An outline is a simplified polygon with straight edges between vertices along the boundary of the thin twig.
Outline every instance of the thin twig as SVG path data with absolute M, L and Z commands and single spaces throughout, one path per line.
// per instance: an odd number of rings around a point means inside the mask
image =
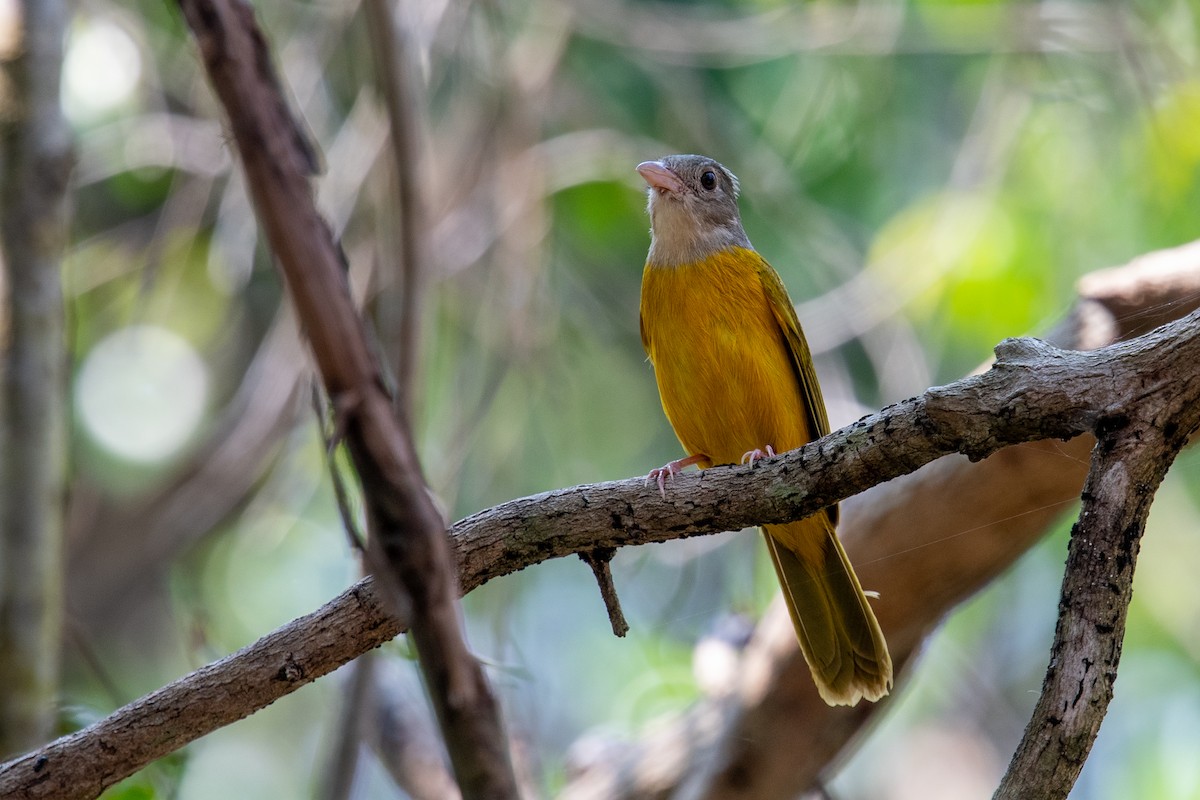
M 329 473 L 338 511 L 351 548 L 360 554 L 366 551 L 365 541 L 355 522 L 344 480 L 336 462 L 337 441 L 333 432 L 327 430 L 326 420 L 329 416 L 318 385 L 312 384 L 311 401 L 323 445 L 324 456 Z
M 400 789 L 413 800 L 460 800 L 461 795 L 449 772 L 444 751 L 439 742 L 426 706 L 403 683 L 396 664 L 392 662 L 389 669 L 383 671 L 375 683 L 368 729 L 368 739 L 383 766 Z
M 351 798 L 360 759 L 364 737 L 365 712 L 372 706 L 375 654 L 368 651 L 351 664 L 349 678 L 341 688 L 342 698 L 335 742 L 329 761 L 320 796 L 323 800 L 347 800 Z
M 422 238 L 424 219 L 421 195 L 417 188 L 419 159 L 417 114 L 422 106 L 414 100 L 414 78 L 406 33 L 398 26 L 391 4 L 386 0 L 365 0 L 364 5 L 369 37 L 375 62 L 375 72 L 381 88 L 389 123 L 391 151 L 396 185 L 397 213 L 392 217 L 397 230 L 397 267 L 390 279 L 398 283 L 399 292 L 385 291 L 380 300 L 393 305 L 387 316 L 395 319 L 395 336 L 384 336 L 391 345 L 396 392 L 396 412 L 411 419 L 420 349 L 421 306 L 424 269 Z
M 629 632 L 629 625 L 624 616 L 613 581 L 610 564 L 615 552 L 613 548 L 600 548 L 579 553 L 579 557 L 589 565 L 595 577 L 608 614 L 613 633 L 618 637 L 623 637 Z

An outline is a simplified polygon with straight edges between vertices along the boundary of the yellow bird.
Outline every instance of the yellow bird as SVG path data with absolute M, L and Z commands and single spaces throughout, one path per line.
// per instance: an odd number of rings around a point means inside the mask
M 793 449 L 827 433 L 829 425 L 809 348 L 780 276 L 753 248 L 742 226 L 737 205 L 739 185 L 734 175 L 713 159 L 694 155 L 678 155 L 639 164 L 636 169 L 648 183 L 651 243 L 642 281 L 640 316 L 642 342 L 653 365 L 663 409 L 688 456 L 649 473 L 662 491 L 665 480 L 684 467 L 739 463 Z M 892 683 L 892 664 L 881 629 L 835 531 L 836 505 L 801 521 L 762 528 L 800 645 L 822 698 L 831 705 L 855 705 L 862 697 L 874 702 L 888 693 Z

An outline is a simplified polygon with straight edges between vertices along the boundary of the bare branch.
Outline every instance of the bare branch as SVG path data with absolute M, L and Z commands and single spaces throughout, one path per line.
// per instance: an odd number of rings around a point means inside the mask
M 382 667 L 391 666 L 389 673 L 374 681 L 366 737 L 395 783 L 413 800 L 459 800 L 460 794 L 447 768 L 444 751 L 433 726 L 427 709 L 411 691 L 406 692 L 393 664 L 378 664 Z
M 1061 596 L 1058 622 L 1043 690 L 1021 742 L 995 795 L 998 800 L 1067 798 L 1087 758 L 1111 700 L 1121 653 L 1137 554 L 1152 500 L 1170 465 L 1200 423 L 1200 377 L 1195 372 L 1183 375 L 1150 372 L 1143 377 L 1143 386 L 1153 387 L 1168 382 L 1181 388 L 1168 397 L 1154 393 L 1156 402 L 1134 401 L 1112 409 L 1097 425 L 1097 442 L 1078 520 L 1073 529 Z
M 425 274 L 422 236 L 424 216 L 418 184 L 419 148 L 419 127 L 413 117 L 422 104 L 414 101 L 414 77 L 407 33 L 399 28 L 391 4 L 385 0 L 365 0 L 364 7 L 377 75 L 387 111 L 390 133 L 389 140 L 396 185 L 395 198 L 397 211 L 392 220 L 396 227 L 396 265 L 386 264 L 382 270 L 384 284 L 378 303 L 381 318 L 395 324 L 386 324 L 384 336 L 391 352 L 396 386 L 397 412 L 412 417 L 414 386 L 420 349 L 421 297 Z
M 467 650 L 459 625 L 455 579 L 443 522 L 422 476 L 405 414 L 397 418 L 383 386 L 380 369 L 350 295 L 343 256 L 317 209 L 307 177 L 316 163 L 301 127 L 293 119 L 273 68 L 269 50 L 248 4 L 225 0 L 180 0 L 180 5 L 195 36 L 213 87 L 226 109 L 258 217 L 285 276 L 294 303 L 361 480 L 370 528 L 369 562 L 397 608 L 410 616 L 411 633 L 464 798 L 516 798 L 517 788 L 497 704 L 480 665 Z
M 876 609 L 899 670 L 948 610 L 979 589 L 1023 553 L 1078 495 L 1085 481 L 1092 436 L 1082 436 L 1066 443 L 1046 441 L 1006 449 L 977 464 L 962 458 L 943 459 L 916 472 L 875 487 L 843 504 L 841 535 L 865 586 L 882 593 Z M 721 796 L 722 791 L 743 798 L 792 798 L 812 785 L 863 725 L 887 704 L 850 714 L 829 709 L 817 696 L 795 642 L 786 610 L 777 605 L 760 624 L 727 692 L 703 699 L 680 720 L 655 726 L 650 738 L 596 764 L 572 780 L 563 798 L 627 798 Z M 1061 347 L 1089 350 L 1142 331 L 1146 320 L 1169 321 L 1200 306 L 1200 242 L 1142 255 L 1126 266 L 1090 273 L 1079 282 L 1081 297 L 1074 311 L 1048 337 Z
M 1145 384 L 1145 375 L 1194 375 L 1200 360 L 1200 332 L 1195 314 L 1143 338 L 1088 353 L 1063 351 L 1032 340 L 1008 340 L 998 348 L 999 361 L 993 369 L 888 408 L 795 451 L 745 467 L 714 468 L 697 475 L 680 475 L 665 501 L 639 477 L 619 482 L 578 486 L 505 503 L 459 522 L 452 529 L 464 592 L 489 580 L 551 558 L 595 549 L 647 543 L 803 517 L 828 504 L 912 470 L 943 454 L 964 450 L 978 458 L 1005 445 L 1078 434 L 1126 403 L 1176 395 L 1193 385 L 1174 380 Z M 373 581 L 367 579 L 309 616 L 296 620 L 250 646 L 117 711 L 103 721 L 0 767 L 0 797 L 94 797 L 99 790 L 191 740 L 248 714 L 395 636 L 404 625 L 382 609 Z M 825 716 L 806 717 L 806 724 L 831 735 L 835 753 L 867 712 L 841 711 L 850 717 L 834 723 L 826 706 Z M 953 548 L 928 548 L 919 554 L 924 570 L 917 578 L 952 573 Z M 896 560 L 863 562 L 865 585 L 879 588 Z M 890 592 L 879 606 L 882 623 L 890 636 L 899 624 L 893 615 L 905 604 Z M 926 621 L 941 614 L 967 587 L 965 581 L 935 598 L 941 605 L 924 611 Z M 1016 554 L 1000 550 L 988 569 L 974 569 L 977 580 L 1002 569 Z M 927 490 L 937 495 L 955 462 L 945 461 Z M 922 625 L 905 628 L 905 641 L 892 643 L 911 651 Z M 759 662 L 780 675 L 792 674 L 779 658 Z M 792 701 L 814 691 L 807 685 L 792 690 Z M 758 652 L 769 649 L 769 637 L 759 637 Z M 756 675 L 761 691 L 772 676 Z M 893 553 L 906 542 L 888 542 Z M 575 796 L 604 797 L 595 792 Z
M 616 591 L 611 572 L 611 560 L 615 553 L 613 549 L 602 549 L 579 553 L 580 557 L 591 569 L 596 579 L 601 596 L 606 608 L 614 636 L 623 637 L 629 632 L 629 625 L 624 616 L 619 597 Z
M 844 505 L 842 535 L 866 585 L 882 592 L 878 613 L 898 665 L 906 661 L 943 614 L 1016 559 L 1062 511 L 1083 485 L 1091 436 L 1083 436 L 1065 444 L 1048 441 L 1005 450 L 975 465 L 963 459 L 946 459 L 857 496 Z M 703 701 L 676 724 L 657 726 L 653 742 L 627 751 L 574 780 L 565 797 L 667 797 L 686 782 L 681 797 L 735 790 L 738 797 L 791 798 L 811 785 L 879 706 L 859 714 L 835 714 L 815 697 L 783 608 L 775 608 L 763 621 L 738 671 L 741 681 L 730 690 L 737 702 L 719 696 Z M 1200 302 L 1200 245 L 1193 244 L 1144 255 L 1127 266 L 1093 273 L 1080 282 L 1082 298 L 1076 311 L 1050 336 L 1062 345 L 1080 349 L 1097 347 L 1134 330 L 1146 317 L 1189 312 Z

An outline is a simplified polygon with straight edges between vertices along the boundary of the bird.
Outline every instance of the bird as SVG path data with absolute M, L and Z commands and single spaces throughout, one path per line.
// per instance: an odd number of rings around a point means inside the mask
M 647 185 L 651 241 L 643 273 L 640 300 L 640 337 L 654 371 L 662 407 L 687 456 L 651 471 L 647 477 L 665 494 L 665 483 L 684 467 L 750 463 L 803 445 L 830 432 L 810 349 L 779 273 L 753 247 L 742 224 L 738 207 L 739 183 L 733 173 L 712 158 L 699 155 L 674 155 L 636 165 Z M 763 526 L 762 531 L 799 643 L 821 698 L 830 705 L 856 705 L 860 700 L 877 701 L 892 689 L 892 664 L 883 633 L 836 532 L 838 512 L 836 504 L 799 521 Z

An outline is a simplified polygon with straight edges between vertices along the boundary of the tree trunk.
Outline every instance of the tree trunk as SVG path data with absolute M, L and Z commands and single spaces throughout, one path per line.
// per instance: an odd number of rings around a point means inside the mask
M 2 390 L 0 398 L 0 754 L 18 753 L 46 740 L 53 733 L 63 611 L 62 548 L 64 464 L 64 340 L 60 261 L 66 237 L 66 187 L 72 160 L 70 136 L 59 106 L 59 88 L 67 10 L 65 0 L 25 0 L 20 7 L 23 28 L 20 52 L 4 66 L 12 94 L 0 125 L 0 236 L 5 280 Z

